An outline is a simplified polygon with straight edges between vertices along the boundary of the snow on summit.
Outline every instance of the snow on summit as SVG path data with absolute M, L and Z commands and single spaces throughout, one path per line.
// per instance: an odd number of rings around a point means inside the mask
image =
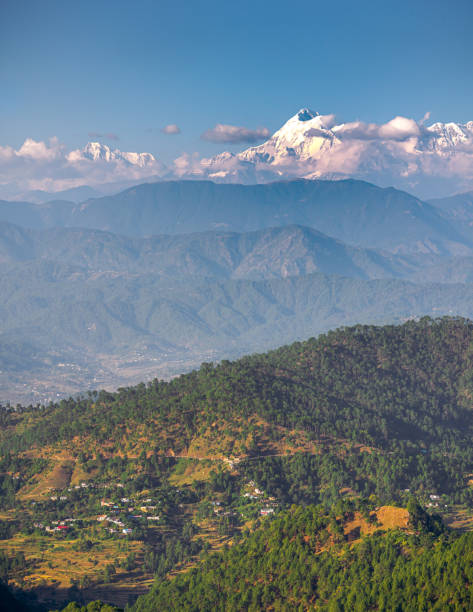
M 236 153 L 222 151 L 211 157 L 203 158 L 197 153 L 184 153 L 168 168 L 151 153 L 122 151 L 99 142 L 88 142 L 84 147 L 69 151 L 53 137 L 47 144 L 28 138 L 18 150 L 0 146 L 0 185 L 13 194 L 20 184 L 26 189 L 56 191 L 87 185 L 98 187 L 107 183 L 142 182 L 146 180 L 175 179 L 206 179 L 218 182 L 253 184 L 295 178 L 318 179 L 359 178 L 383 186 L 392 186 L 412 192 L 421 197 L 435 197 L 473 189 L 473 120 L 463 124 L 454 122 L 425 124 L 428 114 L 420 121 L 399 115 L 382 124 L 357 120 L 342 123 L 332 114 L 323 114 L 307 108 L 301 108 L 264 142 Z
M 83 160 L 111 162 L 116 161 L 123 161 L 131 165 L 138 166 L 142 168 L 156 162 L 155 157 L 149 153 L 123 152 L 118 149 L 113 150 L 108 146 L 99 142 L 88 142 L 86 146 L 82 149 L 78 149 L 70 152 L 67 157 L 70 162 L 77 162 Z
M 239 154 L 238 158 L 245 161 L 271 163 L 276 165 L 285 164 L 287 160 L 297 159 L 302 160 L 315 159 L 330 148 L 335 137 L 331 131 L 334 121 L 334 115 L 321 115 L 308 109 L 302 109 L 285 123 L 269 140 L 259 146 L 253 147 Z
M 473 121 L 464 124 L 448 123 L 435 123 L 429 127 L 410 118 L 398 116 L 383 124 L 369 123 L 361 121 L 337 122 L 334 114 L 320 114 L 308 108 L 302 108 L 266 141 L 236 154 L 223 154 L 201 161 L 200 170 L 203 177 L 223 182 L 264 182 L 284 178 L 360 178 L 382 185 L 391 185 L 416 192 L 424 197 L 437 195 L 437 191 L 428 192 L 428 188 L 444 190 L 448 193 L 473 188 Z

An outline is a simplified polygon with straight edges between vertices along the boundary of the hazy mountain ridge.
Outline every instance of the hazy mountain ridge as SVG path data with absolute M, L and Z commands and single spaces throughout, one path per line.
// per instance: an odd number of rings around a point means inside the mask
M 395 255 L 348 245 L 313 229 L 301 226 L 285 226 L 244 233 L 215 231 L 189 234 L 152 236 L 148 238 L 134 238 L 97 230 L 66 228 L 43 230 L 32 230 L 0 221 L 0 265 L 31 260 L 49 260 L 84 267 L 96 273 L 112 272 L 140 274 L 151 272 L 176 281 L 181 277 L 246 278 L 257 279 L 296 276 L 318 272 L 361 278 L 409 278 L 420 268 L 440 260 L 436 255 Z
M 430 199 L 429 203 L 447 212 L 454 217 L 464 220 L 471 220 L 473 216 L 473 191 L 453 195 L 449 197 L 442 198 Z
M 32 383 L 31 354 L 43 356 L 38 362 L 44 380 L 44 364 L 51 364 L 46 390 L 101 386 L 119 386 L 155 376 L 158 371 L 164 375 L 187 368 L 209 358 L 218 359 L 275 347 L 279 344 L 311 336 L 334 327 L 347 324 L 397 321 L 414 316 L 450 314 L 473 316 L 473 285 L 419 285 L 395 279 L 369 281 L 317 274 L 262 281 L 209 279 L 170 283 L 155 275 L 90 274 L 86 269 L 44 261 L 18 264 L 0 276 L 0 340 L 26 346 L 25 361 L 28 365 L 28 382 L 25 396 L 16 385 L 13 393 L 12 374 L 0 376 L 3 397 L 31 398 L 42 387 Z M 69 361 L 74 367 L 66 372 L 52 365 Z M 25 374 L 18 357 L 17 379 L 21 380 Z M 90 371 L 101 372 L 95 383 Z M 74 364 L 78 365 L 82 372 L 76 371 Z
M 219 359 L 262 350 L 346 324 L 397 321 L 416 316 L 447 314 L 473 316 L 472 271 L 472 242 L 438 209 L 405 193 L 356 181 L 299 181 L 258 185 L 219 185 L 205 181 L 144 184 L 113 196 L 94 199 L 78 205 L 63 200 L 39 205 L 17 202 L 0 202 L 0 338 L 8 350 L 0 355 L 0 390 L 5 398 L 25 398 L 24 392 L 33 387 L 34 396 L 43 399 L 54 389 L 61 392 L 99 386 L 114 386 L 179 372 L 208 359 Z M 24 382 L 25 372 L 34 373 L 32 385 Z M 1 357 L 9 351 L 13 357 L 10 364 Z M 203 231 L 186 234 L 187 229 Z M 347 244 L 348 238 L 359 245 Z
M 471 242 L 434 207 L 406 193 L 391 188 L 383 189 L 361 181 L 315 181 L 298 180 L 260 185 L 227 185 L 201 181 L 173 181 L 139 185 L 112 196 L 93 199 L 78 205 L 66 202 L 53 202 L 43 205 L 23 203 L 0 202 L 0 220 L 40 229 L 55 227 L 84 227 L 104 230 L 131 236 L 148 236 L 154 234 L 174 234 L 223 229 L 229 231 L 245 232 L 292 224 L 308 226 L 352 245 L 405 253 L 425 252 L 454 255 L 468 255 L 472 253 Z

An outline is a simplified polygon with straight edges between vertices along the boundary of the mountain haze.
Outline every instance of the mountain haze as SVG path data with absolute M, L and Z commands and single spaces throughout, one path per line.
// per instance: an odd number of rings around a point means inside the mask
M 469 255 L 472 251 L 469 240 L 434 207 L 406 193 L 391 188 L 383 189 L 362 181 L 348 180 L 337 181 L 297 180 L 263 185 L 233 185 L 217 184 L 205 181 L 175 181 L 138 185 L 115 195 L 93 199 L 77 205 L 67 202 L 52 202 L 42 205 L 23 203 L 0 202 L 0 220 L 20 224 L 37 229 L 55 227 L 83 227 L 104 230 L 131 236 L 148 236 L 154 234 L 174 234 L 213 230 L 244 232 L 295 224 L 314 228 L 321 232 L 348 243 L 367 248 L 377 248 L 400 253 L 431 253 L 457 255 Z
M 4 397 L 48 400 L 52 392 L 60 394 L 98 386 L 114 387 L 159 375 L 169 376 L 207 360 L 226 358 L 262 350 L 346 324 L 397 321 L 426 314 L 472 315 L 473 244 L 460 224 L 441 210 L 406 193 L 353 180 L 331 181 L 298 180 L 251 186 L 192 181 L 143 184 L 120 193 L 83 202 L 54 201 L 41 204 L 22 202 L 0 202 L 0 388 Z
M 205 182 L 171 182 L 137 186 L 120 194 L 87 202 L 74 209 L 68 225 L 95 227 L 121 233 L 144 235 L 151 233 L 182 233 L 223 228 L 235 231 L 250 231 L 278 225 L 298 224 L 313 227 L 336 238 L 355 245 L 398 251 L 436 251 L 466 254 L 470 248 L 460 234 L 439 216 L 434 208 L 407 194 L 391 189 L 384 190 L 369 184 L 351 181 L 297 181 L 254 186 L 221 185 Z
M 258 279 L 297 276 L 317 272 L 361 278 L 408 278 L 424 265 L 434 263 L 440 259 L 434 255 L 395 255 L 348 245 L 310 228 L 290 225 L 244 233 L 220 231 L 173 235 L 161 235 L 144 238 L 128 237 L 98 230 L 71 228 L 59 228 L 47 230 L 32 230 L 0 221 L 0 264 L 17 263 L 32 260 L 49 260 L 87 268 L 92 272 L 154 273 L 166 278 L 176 280 L 183 277 L 243 278 Z
M 439 198 L 428 200 L 432 205 L 445 211 L 451 215 L 461 220 L 466 220 L 470 221 L 473 217 L 473 191 L 457 194 L 449 197 Z
M 2 397 L 47 400 L 53 392 L 68 393 L 90 387 L 115 387 L 160 375 L 165 376 L 184 370 L 203 361 L 231 357 L 311 336 L 339 325 L 395 321 L 425 315 L 457 314 L 473 317 L 473 286 L 466 284 L 415 284 L 395 279 L 363 280 L 315 274 L 269 280 L 222 280 L 214 279 L 167 281 L 155 274 L 96 273 L 80 267 L 47 261 L 32 261 L 14 265 L 0 275 L 0 340 L 4 349 L 1 365 L 0 386 Z

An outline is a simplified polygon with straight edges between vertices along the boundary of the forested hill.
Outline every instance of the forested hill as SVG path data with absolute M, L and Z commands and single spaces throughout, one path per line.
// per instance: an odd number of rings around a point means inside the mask
M 226 455 L 247 455 L 264 449 L 292 430 L 303 431 L 308 438 L 316 440 L 322 437 L 341 438 L 386 449 L 410 445 L 427 449 L 435 444 L 445 448 L 467 444 L 473 430 L 472 411 L 473 371 L 473 322 L 458 318 L 424 319 L 398 326 L 356 326 L 331 332 L 316 339 L 296 343 L 271 352 L 217 365 L 203 364 L 199 370 L 167 382 L 156 381 L 112 392 L 90 393 L 87 398 L 66 400 L 44 407 L 28 407 L 3 413 L 2 451 L 15 452 L 44 445 L 85 444 L 94 449 L 96 443 L 118 443 L 127 452 L 140 451 L 145 447 L 159 453 L 187 453 L 198 437 L 207 436 L 207 446 L 223 444 L 222 437 L 211 433 L 225 431 Z
M 136 610 L 338 609 L 470 609 L 471 535 L 441 534 L 438 520 L 433 542 L 406 527 L 406 504 L 413 495 L 428 512 L 438 513 L 448 526 L 470 528 L 473 524 L 473 322 L 461 318 L 423 319 L 396 326 L 355 326 L 232 362 L 205 363 L 197 370 L 167 382 L 157 381 L 111 392 L 102 391 L 44 406 L 6 407 L 0 414 L 0 569 L 11 587 L 27 588 L 56 607 L 70 599 L 103 600 L 121 607 L 137 599 Z M 220 549 L 227 543 L 232 549 L 207 559 L 207 551 Z M 153 579 L 157 587 L 143 599 L 136 598 L 147 591 Z M 374 534 L 377 526 L 388 532 L 384 537 Z M 274 516 L 274 526 L 259 525 Z M 181 577 L 193 565 L 196 571 Z M 415 607 L 405 607 L 411 597 Z
M 157 583 L 148 595 L 140 598 L 132 609 L 136 612 L 166 611 L 174 610 L 208 612 L 215 610 L 282 610 L 323 610 L 333 612 L 348 610 L 363 612 L 367 610 L 470 610 L 473 604 L 471 585 L 473 577 L 472 535 L 435 537 L 427 525 L 414 529 L 415 513 L 411 514 L 411 532 L 393 531 L 384 536 L 379 532 L 354 545 L 344 544 L 344 524 L 354 517 L 350 509 L 327 516 L 317 507 L 294 507 L 229 550 L 210 557 L 190 573 Z

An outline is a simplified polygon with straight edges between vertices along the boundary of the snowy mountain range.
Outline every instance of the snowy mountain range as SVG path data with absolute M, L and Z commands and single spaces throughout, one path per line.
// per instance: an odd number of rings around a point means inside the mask
M 26 198 L 31 190 L 45 192 L 69 191 L 87 185 L 103 193 L 110 193 L 141 182 L 180 179 L 207 179 L 215 182 L 251 184 L 298 178 L 317 179 L 332 179 L 353 178 L 365 180 L 381 186 L 392 186 L 409 191 L 422 198 L 441 197 L 473 189 L 473 120 L 464 124 L 436 122 L 427 127 L 424 119 L 420 121 L 398 116 L 383 125 L 358 121 L 339 123 L 333 114 L 323 115 L 304 107 L 292 117 L 265 142 L 237 153 L 225 151 L 209 158 L 183 154 L 167 167 L 149 152 L 124 152 L 99 142 L 89 142 L 84 148 L 68 151 L 54 138 L 48 144 L 27 139 L 19 150 L 0 146 L 0 197 L 7 199 Z
M 397 117 L 382 125 L 361 122 L 337 123 L 334 115 L 321 115 L 309 109 L 302 109 L 292 117 L 267 141 L 236 154 L 226 152 L 209 159 L 202 159 L 198 167 L 176 173 L 182 178 L 188 175 L 195 177 L 200 176 L 221 182 L 266 182 L 270 180 L 294 178 L 323 178 L 328 179 L 353 177 L 372 181 L 381 185 L 390 185 L 411 190 L 424 196 L 441 189 L 458 191 L 473 185 L 473 120 L 465 124 L 447 123 L 435 123 L 428 127 L 422 123 L 403 117 Z
M 82 149 L 78 149 L 70 152 L 67 157 L 69 161 L 76 162 L 86 160 L 107 162 L 120 161 L 132 166 L 137 166 L 141 168 L 149 166 L 155 166 L 157 162 L 156 158 L 151 153 L 123 152 L 118 149 L 113 150 L 108 146 L 99 142 L 88 142 L 86 146 Z

